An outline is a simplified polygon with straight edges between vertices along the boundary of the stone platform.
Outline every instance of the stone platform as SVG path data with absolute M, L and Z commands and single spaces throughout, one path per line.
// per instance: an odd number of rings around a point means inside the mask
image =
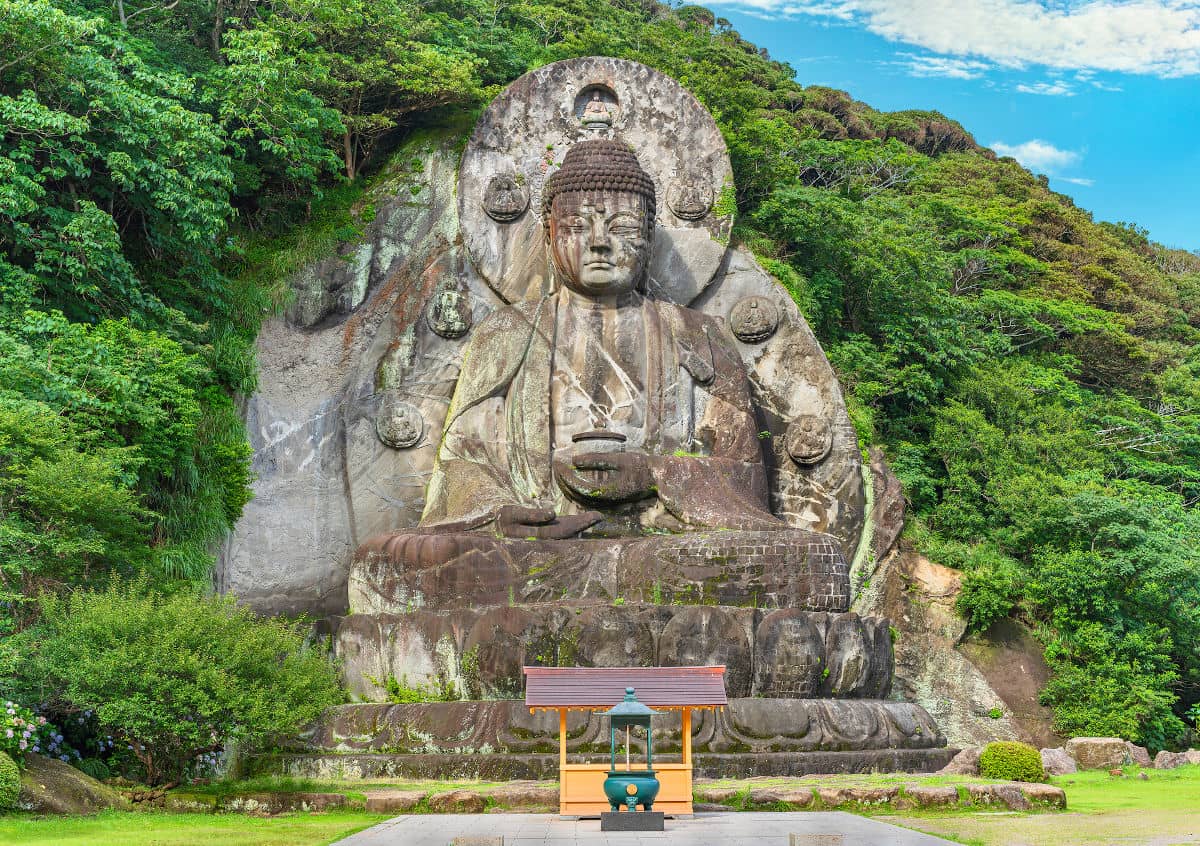
M 888 619 L 789 608 L 769 609 L 712 605 L 634 604 L 582 604 L 577 602 L 548 605 L 502 605 L 441 610 L 419 608 L 403 613 L 356 614 L 332 620 L 329 632 L 349 690 L 359 698 L 383 701 L 389 678 L 407 687 L 436 690 L 450 686 L 470 698 L 518 698 L 523 692 L 522 666 L 680 666 L 718 664 L 726 666 L 726 688 L 730 697 L 883 699 L 890 693 L 893 674 L 893 650 Z
M 344 705 L 328 709 L 324 717 L 283 754 L 259 757 L 253 766 L 256 771 L 320 778 L 413 778 L 556 779 L 558 771 L 558 715 L 551 712 L 530 713 L 522 701 L 500 701 Z M 693 711 L 693 745 L 696 776 L 717 778 L 887 771 L 929 772 L 942 768 L 955 754 L 923 708 L 909 703 L 874 700 L 788 699 L 733 698 L 725 709 Z M 568 712 L 567 739 L 571 762 L 606 762 L 609 754 L 608 722 L 596 712 Z M 681 747 L 681 721 L 678 712 L 658 717 L 655 734 L 656 761 L 678 760 Z
M 282 753 L 258 756 L 250 761 L 250 773 L 318 779 L 474 779 L 486 781 L 530 780 L 554 780 L 558 778 L 558 754 L 382 754 Z M 866 750 L 838 752 L 807 752 L 704 754 L 694 754 L 694 776 L 698 778 L 725 778 L 798 776 L 814 774 L 911 772 L 916 773 L 935 772 L 948 764 L 959 749 L 944 748 Z M 571 763 L 581 762 L 584 756 L 568 756 Z M 662 760 L 671 761 L 673 756 L 663 756 Z

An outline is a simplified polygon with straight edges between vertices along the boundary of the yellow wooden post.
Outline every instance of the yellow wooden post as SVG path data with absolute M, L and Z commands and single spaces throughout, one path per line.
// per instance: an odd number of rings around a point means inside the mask
M 682 763 L 689 768 L 691 764 L 692 745 L 691 708 L 685 706 L 682 710 Z
M 567 709 L 559 708 L 559 729 L 560 751 L 560 769 L 566 765 L 567 761 Z

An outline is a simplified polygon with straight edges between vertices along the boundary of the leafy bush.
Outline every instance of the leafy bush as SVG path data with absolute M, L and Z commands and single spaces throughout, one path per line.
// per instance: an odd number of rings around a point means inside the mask
M 169 595 L 147 590 L 143 583 L 113 584 L 103 592 L 78 591 L 66 598 L 46 597 L 43 601 L 43 619 L 27 669 L 27 686 L 38 688 L 63 711 L 93 710 L 100 730 L 110 733 L 135 759 L 149 784 L 181 779 L 230 741 L 237 741 L 242 749 L 253 748 L 300 728 L 341 697 L 332 667 L 324 657 L 305 647 L 300 625 L 279 619 L 258 619 L 231 598 L 203 597 L 189 591 Z
M 102 760 L 98 758 L 84 758 L 77 762 L 76 767 L 82 772 L 92 778 L 99 780 L 103 780 L 111 777 L 111 771 L 107 764 Z
M 1019 742 L 1003 741 L 988 744 L 980 756 L 980 775 L 986 778 L 1001 779 L 1026 782 L 1043 782 L 1046 778 L 1041 759 L 1039 750 L 1027 744 Z
M 15 807 L 19 796 L 21 775 L 16 762 L 6 753 L 0 751 L 0 811 L 7 810 Z

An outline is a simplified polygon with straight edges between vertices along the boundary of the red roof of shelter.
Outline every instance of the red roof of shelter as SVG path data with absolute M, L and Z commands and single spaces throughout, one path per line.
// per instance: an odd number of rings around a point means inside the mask
M 654 708 L 707 707 L 725 706 L 728 702 L 724 684 L 725 666 L 676 667 L 587 668 L 573 667 L 527 667 L 523 667 L 526 678 L 526 705 L 532 708 L 609 708 L 623 700 L 626 687 L 634 686 L 638 700 Z

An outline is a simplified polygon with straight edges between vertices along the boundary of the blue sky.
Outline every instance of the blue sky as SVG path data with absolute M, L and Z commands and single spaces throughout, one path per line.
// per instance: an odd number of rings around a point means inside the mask
M 1151 238 L 1173 247 L 1200 250 L 1200 0 L 780 0 L 711 1 L 705 4 L 729 20 L 743 36 L 794 67 L 800 84 L 836 87 L 881 110 L 935 109 L 962 123 L 979 143 L 1013 156 L 1101 220 L 1133 222 L 1149 230 Z

